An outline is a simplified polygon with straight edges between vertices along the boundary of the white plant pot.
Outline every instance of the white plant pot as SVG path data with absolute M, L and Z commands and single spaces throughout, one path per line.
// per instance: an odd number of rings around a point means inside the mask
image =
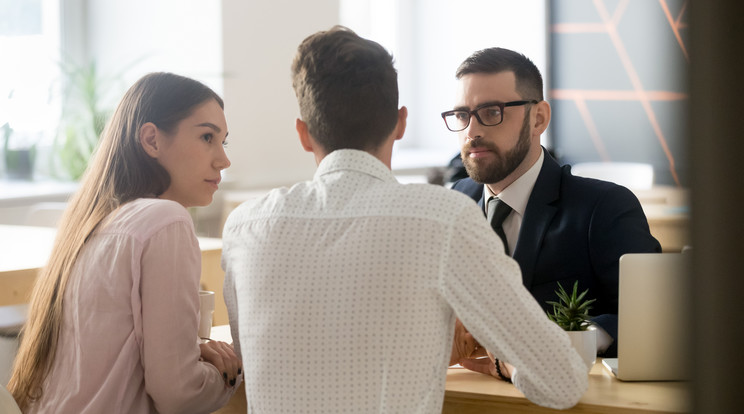
M 572 345 L 577 351 L 582 358 L 587 367 L 587 371 L 591 370 L 596 360 L 597 349 L 596 346 L 596 330 L 587 330 L 585 331 L 570 331 L 566 332 L 571 340 Z

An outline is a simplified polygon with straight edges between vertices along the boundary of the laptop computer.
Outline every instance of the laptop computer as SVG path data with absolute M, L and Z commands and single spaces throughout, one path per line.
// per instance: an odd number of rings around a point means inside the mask
M 691 264 L 689 253 L 671 253 L 641 254 L 624 254 L 619 260 L 618 358 L 605 358 L 602 363 L 619 379 L 625 381 L 659 381 L 682 380 L 692 378 L 689 374 L 690 361 L 688 333 L 690 329 L 689 309 L 690 305 L 689 273 Z

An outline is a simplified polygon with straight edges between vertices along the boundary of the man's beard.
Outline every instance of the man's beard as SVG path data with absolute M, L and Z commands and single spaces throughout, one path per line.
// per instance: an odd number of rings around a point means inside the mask
M 527 110 L 524 119 L 517 144 L 502 156 L 496 146 L 489 142 L 478 142 L 476 147 L 485 148 L 489 150 L 495 154 L 497 158 L 494 162 L 487 164 L 480 163 L 475 159 L 471 159 L 468 155 L 469 151 L 473 146 L 471 141 L 464 146 L 461 153 L 463 163 L 470 178 L 479 183 L 486 184 L 490 184 L 500 182 L 516 170 L 528 154 L 530 147 L 529 118 L 529 110 Z

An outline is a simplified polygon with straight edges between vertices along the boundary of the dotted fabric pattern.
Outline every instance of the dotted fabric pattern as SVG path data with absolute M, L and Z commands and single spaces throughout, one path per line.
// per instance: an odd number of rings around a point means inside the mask
M 420 184 L 400 185 L 385 164 L 364 151 L 338 150 L 323 158 L 313 180 L 270 192 L 265 198 L 239 206 L 229 217 L 223 235 L 223 266 L 226 271 L 224 291 L 234 342 L 244 361 L 246 393 L 249 412 L 356 413 L 441 413 L 447 367 L 451 351 L 455 317 L 459 317 L 484 347 L 517 367 L 514 383 L 532 402 L 558 408 L 574 405 L 586 388 L 586 367 L 571 347 L 567 335 L 549 320 L 522 285 L 518 264 L 503 253 L 501 242 L 485 221 L 479 208 L 467 196 L 441 187 Z

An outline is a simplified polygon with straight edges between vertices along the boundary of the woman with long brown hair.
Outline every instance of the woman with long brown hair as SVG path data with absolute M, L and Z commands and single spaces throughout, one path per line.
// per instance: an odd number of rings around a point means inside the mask
M 214 411 L 229 401 L 241 372 L 241 364 L 230 345 L 214 341 L 200 344 L 197 337 L 199 302 L 200 251 L 187 207 L 209 205 L 220 181 L 221 171 L 231 165 L 224 151 L 227 130 L 222 99 L 209 88 L 195 80 L 168 73 L 152 73 L 141 78 L 126 93 L 105 130 L 78 192 L 73 196 L 59 226 L 54 248 L 46 267 L 40 272 L 31 298 L 30 309 L 8 387 L 23 411 L 30 413 L 197 413 Z

